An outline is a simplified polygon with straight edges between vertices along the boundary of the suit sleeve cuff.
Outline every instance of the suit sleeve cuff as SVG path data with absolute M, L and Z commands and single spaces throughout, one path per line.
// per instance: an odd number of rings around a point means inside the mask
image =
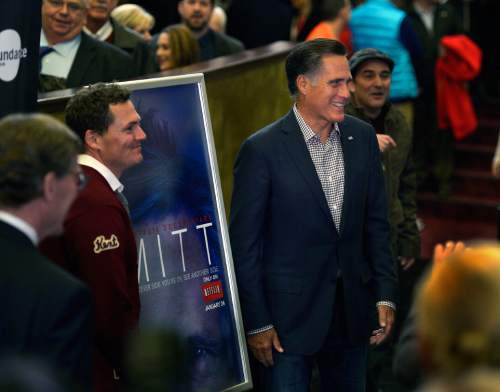
M 271 324 L 260 328 L 247 331 L 247 336 L 258 334 L 269 330 L 275 327 Z

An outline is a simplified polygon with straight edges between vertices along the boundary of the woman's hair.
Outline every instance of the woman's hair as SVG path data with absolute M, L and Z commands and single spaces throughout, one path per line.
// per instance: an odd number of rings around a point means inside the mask
M 435 368 L 440 375 L 455 375 L 479 367 L 500 367 L 500 247 L 493 245 L 482 245 L 455 254 L 435 266 L 430 276 L 424 281 L 417 294 L 417 327 L 422 349 L 423 358 L 429 361 L 428 365 Z
M 136 4 L 124 4 L 117 7 L 111 12 L 111 16 L 117 21 L 122 24 L 134 30 L 137 30 L 144 27 L 148 30 L 153 29 L 155 22 L 155 18 L 143 8 Z
M 303 27 L 298 34 L 297 39 L 299 41 L 304 41 L 309 34 L 317 24 L 321 23 L 322 21 L 329 20 L 336 18 L 344 6 L 346 6 L 346 0 L 312 0 L 311 5 L 311 10 L 305 22 Z
M 200 48 L 197 40 L 191 32 L 186 26 L 179 24 L 169 26 L 162 30 L 161 34 L 165 32 L 169 35 L 169 43 L 171 50 L 174 67 L 186 66 L 198 62 L 200 59 Z

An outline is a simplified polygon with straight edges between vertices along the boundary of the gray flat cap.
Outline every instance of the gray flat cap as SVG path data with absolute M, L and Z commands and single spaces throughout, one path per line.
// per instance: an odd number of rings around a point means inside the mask
M 352 76 L 355 77 L 360 65 L 369 60 L 378 60 L 386 63 L 389 66 L 391 73 L 394 67 L 394 61 L 385 53 L 377 49 L 373 48 L 366 48 L 355 52 L 349 60 L 349 65 L 351 72 Z

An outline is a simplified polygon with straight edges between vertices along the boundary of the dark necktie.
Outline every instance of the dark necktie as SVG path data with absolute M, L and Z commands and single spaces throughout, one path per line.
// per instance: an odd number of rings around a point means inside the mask
M 117 196 L 119 200 L 127 212 L 127 213 L 130 217 L 130 213 L 129 206 L 128 202 L 126 198 L 121 192 L 117 191 L 115 191 L 115 193 Z
M 41 46 L 39 49 L 39 72 L 41 71 L 42 67 L 42 61 L 44 57 L 45 56 L 55 50 L 51 47 L 47 46 Z

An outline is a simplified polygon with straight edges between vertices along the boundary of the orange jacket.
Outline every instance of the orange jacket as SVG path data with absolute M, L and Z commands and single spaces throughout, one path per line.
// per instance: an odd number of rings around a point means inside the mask
M 482 56 L 482 51 L 474 42 L 464 35 L 449 35 L 442 38 L 440 42 L 445 51 L 444 55 L 437 60 L 436 67 L 437 107 L 438 125 L 440 129 L 452 128 L 455 139 L 459 140 L 474 132 L 477 126 L 477 117 L 466 87 L 466 82 L 475 78 L 480 72 Z

